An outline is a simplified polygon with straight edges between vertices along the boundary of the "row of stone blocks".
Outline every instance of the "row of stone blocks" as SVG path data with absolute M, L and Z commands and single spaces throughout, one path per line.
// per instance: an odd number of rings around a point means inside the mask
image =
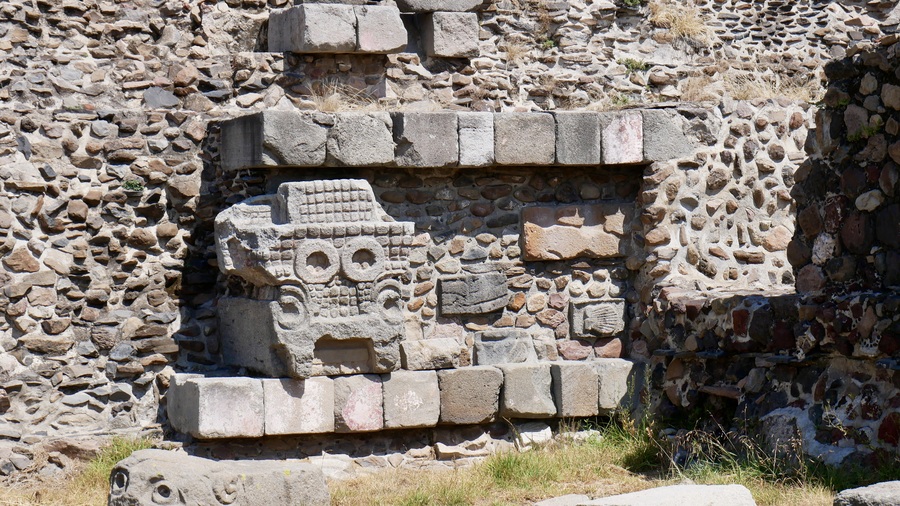
M 397 371 L 384 375 L 366 374 L 332 377 L 314 377 L 303 380 L 236 377 L 210 378 L 180 373 L 173 377 L 167 397 L 169 419 L 174 429 L 201 439 L 229 438 L 338 432 L 361 432 L 443 425 L 488 423 L 499 417 L 515 418 L 589 417 L 609 413 L 625 405 L 632 381 L 632 362 L 620 359 L 599 359 L 591 362 L 571 361 L 475 366 L 437 371 Z
M 636 164 L 679 158 L 691 152 L 692 144 L 683 131 L 683 119 L 672 111 L 657 109 L 611 112 L 566 111 L 549 113 L 421 112 L 328 113 L 289 111 L 266 111 L 229 120 L 222 124 L 221 156 L 223 168 L 229 170 L 273 166 L 319 166 L 480 167 L 499 165 L 573 165 Z

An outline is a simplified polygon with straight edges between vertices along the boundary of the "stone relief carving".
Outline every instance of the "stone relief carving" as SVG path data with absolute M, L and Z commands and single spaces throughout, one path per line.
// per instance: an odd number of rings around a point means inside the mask
M 613 300 L 596 301 L 586 300 L 572 301 L 571 308 L 572 336 L 580 338 L 605 337 L 615 336 L 625 330 L 625 299 L 611 299 Z

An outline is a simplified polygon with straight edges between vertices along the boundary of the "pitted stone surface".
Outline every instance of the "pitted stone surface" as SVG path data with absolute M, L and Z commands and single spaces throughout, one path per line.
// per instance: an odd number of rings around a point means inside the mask
M 494 114 L 487 112 L 459 112 L 458 116 L 459 138 L 459 165 L 463 167 L 480 167 L 492 165 L 495 161 L 494 152 Z
M 523 363 L 521 364 L 506 364 L 497 367 L 503 372 L 503 387 L 500 411 L 501 416 L 519 418 L 548 418 L 556 415 L 557 409 L 553 401 L 551 388 L 552 380 L 550 363 Z
M 595 365 L 590 362 L 580 362 L 558 361 L 551 364 L 551 372 L 553 384 L 553 396 L 557 409 L 556 417 L 586 417 L 598 415 L 599 384 L 598 371 Z
M 838 493 L 834 501 L 833 506 L 887 506 L 896 505 L 900 499 L 900 481 L 890 481 L 873 484 L 868 486 L 844 490 Z
M 383 430 L 384 424 L 382 381 L 380 376 L 369 374 L 345 376 L 334 378 L 334 408 L 335 432 L 362 432 Z
M 643 506 L 647 505 L 662 506 L 681 506 L 688 504 L 699 506 L 718 506 L 722 505 L 747 506 L 757 506 L 749 490 L 742 485 L 675 485 L 646 490 L 632 493 L 579 502 L 577 506 Z
M 484 314 L 500 310 L 508 303 L 510 295 L 507 288 L 507 279 L 504 274 L 496 272 L 490 272 L 485 274 L 469 275 L 453 278 L 444 278 L 440 280 L 440 303 L 441 313 L 447 315 Z
M 617 410 L 622 407 L 630 390 L 631 375 L 633 366 L 632 362 L 622 359 L 596 359 L 593 363 L 597 369 L 599 380 L 599 392 L 598 403 L 600 414 L 607 414 Z
M 384 5 L 362 5 L 354 7 L 357 25 L 357 51 L 361 53 L 394 53 L 402 51 L 407 46 L 407 33 L 396 7 Z
M 459 158 L 458 131 L 457 114 L 452 112 L 420 113 L 409 112 L 392 114 L 393 122 L 393 129 L 396 145 L 396 161 L 399 166 L 420 167 L 441 167 L 457 165 Z
M 523 253 L 526 260 L 564 260 L 582 257 L 587 258 L 608 258 L 626 256 L 630 253 L 630 241 L 626 240 L 630 231 L 633 218 L 633 208 L 631 204 L 609 203 L 574 206 L 534 206 L 522 208 L 521 212 Z
M 677 159 L 690 155 L 694 150 L 693 144 L 684 133 L 682 119 L 675 111 L 649 109 L 641 111 L 642 119 L 642 140 L 644 152 L 644 160 L 649 161 L 663 161 Z
M 383 376 L 384 414 L 384 425 L 385 429 L 398 428 L 429 427 L 436 425 L 439 419 L 441 400 L 436 371 L 396 371 Z
M 324 163 L 327 132 L 327 125 L 333 121 L 332 116 L 319 113 L 299 113 L 292 111 L 266 111 L 233 119 L 223 123 L 221 156 L 223 169 L 232 170 L 264 166 L 318 166 Z
M 422 40 L 426 53 L 430 56 L 453 58 L 468 58 L 478 56 L 479 30 L 478 16 L 474 13 L 456 12 L 436 12 L 424 15 L 422 22 Z
M 563 165 L 597 165 L 602 163 L 601 151 L 602 147 L 602 138 L 600 124 L 600 117 L 598 113 L 587 112 L 562 111 L 553 113 L 556 123 L 556 163 Z
M 453 338 L 434 338 L 419 340 L 408 340 L 401 343 L 400 349 L 403 368 L 409 370 L 431 370 L 453 368 L 459 367 L 468 362 L 468 350 Z
M 332 378 L 322 377 L 301 380 L 281 379 L 262 379 L 265 402 L 265 435 L 324 433 L 334 432 L 334 387 Z
M 494 129 L 495 155 L 496 163 L 500 165 L 551 165 L 555 162 L 556 126 L 553 115 L 545 113 L 495 113 L 494 118 Z
M 510 363 L 537 362 L 537 357 L 532 337 L 527 331 L 506 329 L 493 329 L 476 334 L 474 347 L 475 351 L 475 365 L 493 365 Z
M 504 380 L 503 373 L 497 368 L 489 366 L 474 366 L 457 369 L 450 369 L 438 371 L 438 376 L 441 401 L 440 420 L 441 424 L 479 424 L 494 421 L 498 412 L 500 392 Z
M 357 50 L 356 16 L 353 6 L 338 4 L 302 4 L 297 6 L 274 11 L 270 14 L 268 33 L 269 52 L 320 53 L 347 53 Z
M 335 126 L 329 130 L 327 142 L 327 164 L 332 165 L 344 165 L 354 167 L 388 164 L 393 161 L 395 148 L 391 131 L 392 122 L 389 113 L 344 113 L 337 116 Z
M 172 426 L 180 432 L 189 434 L 199 439 L 210 439 L 236 437 L 263 437 L 265 424 L 263 387 L 260 380 L 240 377 L 220 378 L 204 378 L 191 375 L 175 375 L 168 391 L 169 401 L 167 409 Z

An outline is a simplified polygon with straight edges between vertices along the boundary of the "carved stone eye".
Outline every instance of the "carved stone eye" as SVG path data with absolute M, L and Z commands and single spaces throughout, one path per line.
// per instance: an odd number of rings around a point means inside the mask
M 159 482 L 155 487 L 153 491 L 152 498 L 153 503 L 158 504 L 170 504 L 176 500 L 177 492 L 165 482 Z
M 340 258 L 336 249 L 330 243 L 320 240 L 309 240 L 302 244 L 295 253 L 295 273 L 302 280 L 308 283 L 325 283 L 331 280 L 338 271 L 340 264 Z
M 112 476 L 111 483 L 111 491 L 115 494 L 119 494 L 124 492 L 128 485 L 128 475 L 126 471 L 122 470 L 116 470 Z
M 375 280 L 384 269 L 385 259 L 384 249 L 374 237 L 358 237 L 349 241 L 341 250 L 341 266 L 346 277 L 355 282 L 367 282 Z

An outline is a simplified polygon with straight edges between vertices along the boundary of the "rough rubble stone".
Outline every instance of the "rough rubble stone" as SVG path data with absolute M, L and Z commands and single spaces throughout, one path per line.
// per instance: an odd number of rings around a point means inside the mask
M 327 142 L 327 154 L 329 165 L 344 165 L 353 167 L 388 164 L 393 161 L 395 148 L 391 131 L 392 121 L 388 113 L 344 113 L 336 116 L 335 126 L 329 130 Z
M 239 377 L 217 378 L 206 378 L 189 375 L 176 374 L 172 378 L 167 396 L 167 408 L 169 419 L 173 427 L 180 432 L 189 434 L 199 439 L 212 439 L 236 437 L 260 437 L 264 435 L 265 418 L 264 411 L 264 395 L 261 381 L 257 379 Z
M 642 119 L 642 138 L 645 161 L 664 161 L 682 158 L 690 155 L 694 150 L 693 144 L 684 133 L 682 118 L 675 111 L 653 109 L 641 111 Z
M 334 388 L 332 378 L 316 377 L 302 380 L 282 379 L 262 379 L 265 402 L 265 435 L 324 433 L 334 432 Z
M 599 384 L 597 367 L 591 362 L 580 362 L 558 361 L 551 364 L 551 368 L 553 396 L 557 409 L 556 417 L 586 417 L 598 415 Z
M 320 166 L 325 162 L 326 148 L 327 128 L 315 120 L 317 116 L 327 117 L 327 115 L 300 113 L 292 111 L 265 111 L 260 113 L 242 116 L 223 123 L 221 129 L 221 146 L 220 150 L 223 170 L 238 170 L 252 167 L 269 166 Z
M 440 412 L 440 394 L 437 375 L 436 371 L 395 371 L 382 377 L 383 385 L 384 429 L 399 428 L 430 427 L 438 424 Z
M 400 345 L 400 351 L 403 368 L 409 370 L 434 370 L 460 367 L 463 363 L 467 351 L 455 338 L 433 338 L 431 339 L 403 341 Z
M 601 151 L 602 147 L 602 140 L 599 114 L 591 112 L 562 111 L 553 113 L 556 123 L 556 163 L 562 165 L 597 165 L 602 163 Z
M 285 9 L 273 10 L 269 16 L 268 35 L 268 51 L 273 52 L 316 53 L 353 53 L 357 48 L 356 17 L 353 5 L 327 4 L 304 4 Z
M 630 250 L 628 241 L 623 240 L 630 228 L 633 217 L 633 207 L 627 204 L 611 203 L 574 206 L 531 206 L 522 208 L 521 212 L 523 256 L 528 261 L 566 260 L 577 258 L 610 258 L 627 256 Z
M 148 108 L 172 108 L 177 107 L 180 103 L 179 99 L 170 91 L 157 87 L 151 87 L 144 92 L 143 97 L 143 101 Z
M 492 165 L 495 161 L 494 152 L 494 114 L 489 112 L 458 112 L 459 165 L 463 167 L 480 167 Z
M 494 118 L 494 132 L 495 154 L 496 163 L 500 165 L 551 165 L 555 162 L 556 126 L 552 113 L 495 113 Z
M 394 139 L 396 143 L 396 154 L 395 161 L 398 166 L 405 167 L 441 167 L 457 165 L 459 156 L 457 114 L 450 112 L 420 113 L 411 112 L 392 114 Z
M 508 329 L 493 329 L 477 333 L 475 337 L 474 350 L 474 362 L 478 365 L 493 365 L 509 363 L 536 362 L 537 357 L 532 337 L 527 331 Z
M 301 504 L 311 506 L 326 506 L 330 504 L 330 495 L 322 470 L 312 463 L 289 460 L 216 461 L 165 450 L 148 449 L 136 451 L 116 464 L 110 475 L 109 506 L 126 506 L 160 504 L 230 504 L 236 506 L 246 506 L 262 504 Z
M 382 430 L 384 426 L 382 380 L 380 376 L 371 374 L 360 374 L 362 375 L 342 376 L 334 379 L 334 404 L 335 432 L 361 432 Z
M 429 14 L 425 14 L 421 20 L 422 42 L 427 56 L 447 58 L 468 58 L 478 56 L 479 52 L 479 28 L 478 18 L 475 13 L 453 12 L 436 12 Z
M 497 272 L 490 272 L 482 274 L 439 279 L 440 307 L 441 314 L 446 315 L 485 314 L 503 309 L 508 303 L 510 295 L 507 286 L 507 279 L 504 274 Z
M 400 10 L 404 12 L 433 12 L 437 11 L 452 12 L 472 11 L 483 4 L 484 0 L 398 0 L 397 4 Z
M 627 397 L 630 391 L 630 387 L 634 387 L 631 380 L 633 363 L 623 359 L 596 359 L 592 362 L 597 369 L 599 381 L 598 404 L 600 414 L 608 414 L 626 406 L 623 405 L 628 401 Z
M 500 392 L 503 381 L 503 374 L 499 369 L 489 366 L 474 366 L 461 368 L 437 371 L 439 383 L 441 404 L 440 415 L 440 422 L 444 424 L 479 424 L 494 421 L 498 412 Z
M 557 410 L 553 401 L 551 388 L 552 380 L 550 363 L 523 363 L 497 366 L 503 373 L 503 387 L 500 411 L 501 416 L 517 418 L 546 418 L 555 416 Z
M 681 506 L 689 504 L 693 506 L 719 506 L 723 505 L 736 506 L 755 506 L 756 504 L 749 490 L 741 485 L 674 485 L 655 488 L 638 492 L 608 497 L 577 503 L 581 506 Z
M 838 493 L 833 502 L 833 506 L 895 506 L 900 500 L 900 481 L 887 481 L 863 487 L 844 490 Z
M 367 5 L 354 7 L 357 25 L 357 52 L 364 53 L 375 53 L 375 54 L 400 52 L 406 48 L 407 42 L 407 33 L 397 8 L 393 6 Z
M 613 113 L 603 113 L 600 117 L 602 132 L 602 151 L 604 164 L 628 164 L 639 163 L 644 160 L 644 148 L 642 116 L 640 112 L 617 112 Z

